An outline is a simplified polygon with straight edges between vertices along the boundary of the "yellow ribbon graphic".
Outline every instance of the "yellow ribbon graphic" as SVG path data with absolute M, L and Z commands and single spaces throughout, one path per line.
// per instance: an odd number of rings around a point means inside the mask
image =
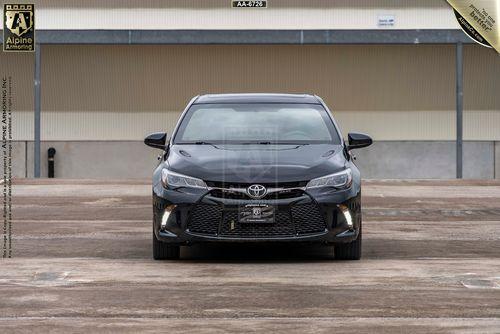
M 447 0 L 450 5 L 466 20 L 468 24 L 474 28 L 495 50 L 500 53 L 500 0 Z

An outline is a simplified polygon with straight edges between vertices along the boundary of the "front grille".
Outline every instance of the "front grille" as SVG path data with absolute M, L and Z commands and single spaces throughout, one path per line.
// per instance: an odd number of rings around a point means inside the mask
M 243 193 L 236 192 L 224 191 L 220 189 L 215 189 L 210 191 L 210 195 L 214 197 L 220 198 L 235 199 L 248 199 L 248 195 L 247 195 Z
M 324 218 L 316 204 L 309 204 L 289 206 L 282 206 L 276 207 L 274 223 L 270 224 L 260 223 L 246 223 L 240 224 L 238 220 L 238 207 L 224 207 L 217 205 L 200 204 L 195 206 L 189 217 L 188 224 L 188 230 L 193 233 L 207 235 L 240 238 L 290 237 L 309 234 L 325 232 L 326 226 Z
M 263 200 L 282 199 L 286 199 L 298 197 L 304 194 L 303 190 L 297 189 L 286 189 L 281 191 L 267 194 L 261 199 Z M 237 192 L 233 192 L 227 189 L 214 189 L 209 192 L 214 197 L 220 198 L 235 199 L 243 199 L 247 200 L 251 198 L 245 193 Z
M 207 186 L 211 187 L 220 188 L 245 188 L 245 189 L 251 185 L 255 184 L 259 184 L 264 186 L 267 188 L 294 188 L 305 187 L 308 181 L 283 182 L 259 183 L 260 182 L 246 183 L 228 182 L 212 181 L 205 181 Z
M 188 227 L 189 231 L 202 234 L 217 235 L 222 215 L 222 211 L 218 205 L 212 205 L 200 204 L 195 206 L 193 211 L 191 212 Z
M 291 207 L 292 218 L 295 223 L 298 227 L 298 233 L 301 234 L 316 233 L 321 232 L 325 230 L 325 224 L 323 216 L 315 204 L 306 204 L 302 205 L 296 205 Z

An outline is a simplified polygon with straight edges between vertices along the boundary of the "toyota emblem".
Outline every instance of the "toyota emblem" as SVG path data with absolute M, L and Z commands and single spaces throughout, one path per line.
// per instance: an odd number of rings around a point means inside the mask
M 250 186 L 247 189 L 247 194 L 251 197 L 255 199 L 259 199 L 264 197 L 266 195 L 267 191 L 267 190 L 263 185 L 255 184 Z

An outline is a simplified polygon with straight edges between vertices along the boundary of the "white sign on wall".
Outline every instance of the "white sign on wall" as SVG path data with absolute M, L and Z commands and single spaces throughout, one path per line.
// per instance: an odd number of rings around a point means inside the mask
M 378 27 L 393 27 L 395 24 L 395 16 L 393 15 L 379 15 L 378 18 Z

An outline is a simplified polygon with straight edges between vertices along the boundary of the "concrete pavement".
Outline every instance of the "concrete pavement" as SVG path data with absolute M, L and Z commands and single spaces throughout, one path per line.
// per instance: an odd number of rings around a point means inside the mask
M 333 261 L 331 248 L 323 246 L 291 245 L 213 245 L 182 248 L 180 261 L 155 262 L 151 258 L 151 202 L 149 181 L 47 180 L 16 180 L 14 186 L 13 209 L 14 258 L 0 260 L 0 332 L 158 332 L 272 332 L 423 333 L 500 333 L 500 181 L 366 181 L 363 188 L 364 222 L 364 252 L 362 261 L 345 262 Z

